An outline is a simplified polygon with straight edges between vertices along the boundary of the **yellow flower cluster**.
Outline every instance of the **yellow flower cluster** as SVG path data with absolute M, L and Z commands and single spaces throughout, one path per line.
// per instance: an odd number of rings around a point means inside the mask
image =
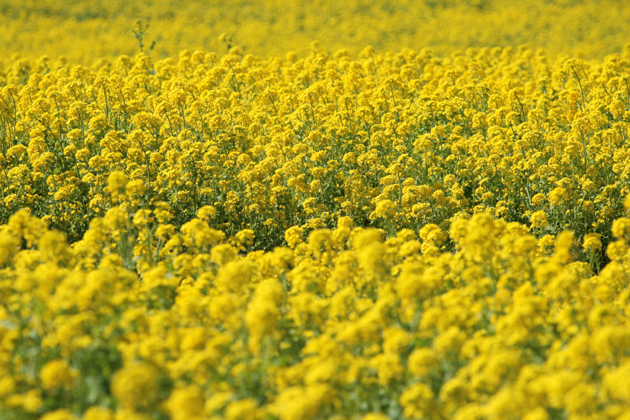
M 417 49 L 429 46 L 442 55 L 470 47 L 493 46 L 516 46 L 526 43 L 547 49 L 552 55 L 569 54 L 601 59 L 606 55 L 620 52 L 628 41 L 627 23 L 630 19 L 630 10 L 622 0 L 519 0 L 399 0 L 392 2 L 377 0 L 348 0 L 341 2 L 330 0 L 299 1 L 287 0 L 259 0 L 254 3 L 246 0 L 133 0 L 110 0 L 106 2 L 91 0 L 60 2 L 56 0 L 4 0 L 0 9 L 0 57 L 10 57 L 13 53 L 29 59 L 47 55 L 53 60 L 91 65 L 114 60 L 117 56 L 135 54 L 140 48 L 158 59 L 170 57 L 187 48 L 221 51 L 234 48 L 263 57 L 283 57 L 288 53 L 304 57 L 314 50 L 333 51 L 344 48 L 355 54 L 369 44 L 382 51 L 395 51 L 404 46 Z
M 429 223 L 417 233 L 405 228 L 387 239 L 383 230 L 359 227 L 348 217 L 342 217 L 336 229 L 316 229 L 304 241 L 298 228 L 287 231 L 289 246 L 268 251 L 240 252 L 253 233 L 245 230 L 229 238 L 207 224 L 208 208 L 200 209 L 198 217 L 176 230 L 168 222 L 170 210 L 146 212 L 142 220 L 161 219 L 158 245 L 149 252 L 134 250 L 131 245 L 142 248 L 147 230 L 134 231 L 138 218 L 117 205 L 102 218 L 95 218 L 83 239 L 73 243 L 25 210 L 17 211 L 0 230 L 0 291 L 3 304 L 0 308 L 0 411 L 5 419 L 137 419 L 160 418 L 185 419 L 414 419 L 431 418 L 624 419 L 630 408 L 630 246 L 630 219 L 620 218 L 613 223 L 612 232 L 616 239 L 606 250 L 612 261 L 596 275 L 585 262 L 577 262 L 576 236 L 566 230 L 554 238 L 535 238 L 523 224 L 496 219 L 484 212 L 454 220 L 448 233 Z M 141 275 L 129 269 L 129 256 L 146 265 Z M 598 237 L 585 237 L 584 248 L 601 248 Z M 449 237 L 456 252 L 439 250 Z

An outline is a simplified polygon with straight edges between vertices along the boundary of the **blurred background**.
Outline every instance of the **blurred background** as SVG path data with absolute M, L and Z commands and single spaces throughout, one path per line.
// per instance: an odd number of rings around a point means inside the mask
M 64 55 L 70 62 L 91 65 L 98 59 L 110 60 L 124 54 L 133 55 L 139 52 L 139 43 L 133 29 L 141 32 L 145 48 L 154 60 L 174 56 L 184 49 L 223 53 L 233 46 L 258 56 L 285 56 L 289 51 L 305 57 L 315 49 L 334 52 L 344 48 L 354 55 L 367 46 L 373 46 L 377 53 L 400 50 L 406 47 L 417 50 L 430 46 L 436 54 L 448 54 L 471 47 L 517 46 L 525 44 L 535 49 L 544 47 L 552 58 L 560 54 L 595 59 L 614 53 L 621 53 L 625 44 L 630 41 L 630 7 L 625 0 L 578 1 L 564 0 L 403 0 L 314 0 L 306 1 L 284 0 L 195 0 L 183 1 L 161 0 L 63 0 L 0 0 L 0 60 L 8 61 L 14 53 L 26 59 L 48 55 L 52 60 Z M 138 28 L 139 19 L 144 24 Z

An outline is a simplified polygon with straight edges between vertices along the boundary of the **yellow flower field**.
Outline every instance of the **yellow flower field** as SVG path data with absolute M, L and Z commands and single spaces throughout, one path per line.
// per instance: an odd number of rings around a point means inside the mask
M 88 420 L 181 419 L 276 420 L 515 419 L 538 420 L 589 419 L 630 420 L 630 49 L 623 49 L 626 9 L 621 2 L 608 1 L 601 11 L 587 2 L 536 2 L 512 24 L 470 33 L 468 23 L 483 15 L 490 22 L 517 12 L 508 2 L 460 1 L 396 7 L 379 2 L 358 2 L 335 34 L 308 25 L 277 41 L 269 19 L 284 2 L 268 2 L 256 12 L 207 2 L 226 28 L 209 28 L 196 2 L 178 5 L 112 2 L 100 8 L 76 1 L 63 8 L 55 1 L 0 4 L 1 25 L 34 26 L 0 47 L 0 391 L 0 420 Z M 390 32 L 397 15 L 423 12 L 431 19 L 454 18 L 441 39 L 425 37 L 435 22 L 414 32 L 403 19 L 397 36 Z M 557 11 L 556 29 L 587 21 L 579 38 L 536 38 L 535 17 Z M 320 15 L 303 5 L 285 15 L 296 26 L 295 12 L 331 23 L 337 6 L 323 1 Z M 151 12 L 154 20 L 124 35 L 113 34 L 133 16 Z M 159 41 L 151 50 L 151 36 L 170 21 L 173 43 Z M 351 29 L 365 13 L 390 23 Z M 61 43 L 47 44 L 46 32 L 56 24 Z M 76 52 L 66 55 L 63 42 L 76 42 Z M 90 25 L 101 37 L 83 32 Z

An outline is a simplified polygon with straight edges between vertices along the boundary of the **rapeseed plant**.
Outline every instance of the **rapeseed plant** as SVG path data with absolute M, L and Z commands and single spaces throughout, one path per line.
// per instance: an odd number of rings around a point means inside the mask
M 241 35 L 225 36 L 226 55 L 184 49 L 177 58 L 160 59 L 161 39 L 151 57 L 142 53 L 92 67 L 15 57 L 0 72 L 0 413 L 2 419 L 366 419 L 431 418 L 623 419 L 630 408 L 630 309 L 630 154 L 628 150 L 630 94 L 627 54 L 571 60 L 527 47 L 473 48 L 444 57 L 426 49 L 379 53 L 380 48 L 365 47 L 356 59 L 348 49 L 330 53 L 314 42 L 309 56 L 268 57 L 234 45 Z M 592 10 L 582 3 L 563 9 L 569 19 L 573 10 Z M 437 16 L 450 16 L 450 5 L 434 6 Z M 146 27 L 139 26 L 136 35 L 142 49 Z M 104 8 L 115 16 L 117 2 Z M 326 2 L 321 13 L 336 9 Z

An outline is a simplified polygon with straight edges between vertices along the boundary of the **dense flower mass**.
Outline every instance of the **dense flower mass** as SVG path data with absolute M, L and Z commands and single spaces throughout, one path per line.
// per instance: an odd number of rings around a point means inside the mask
M 447 55 L 424 48 L 327 52 L 315 43 L 308 55 L 273 51 L 248 55 L 226 35 L 219 38 L 230 47 L 227 55 L 192 49 L 162 60 L 155 49 L 110 61 L 104 45 L 101 60 L 90 68 L 63 60 L 10 58 L 0 68 L 0 419 L 14 420 L 226 419 L 230 420 L 561 419 L 630 420 L 630 55 L 624 53 L 579 60 L 528 47 L 469 48 Z M 442 18 L 453 10 L 506 11 L 507 2 L 459 1 L 426 3 L 413 10 L 434 10 L 426 19 Z M 70 4 L 65 13 L 94 26 L 104 16 L 114 22 L 121 10 L 146 7 L 112 2 L 95 12 Z M 400 10 L 358 1 L 354 15 L 396 16 Z M 240 22 L 252 42 L 267 42 L 248 19 L 265 21 L 269 8 Z M 43 0 L 23 6 L 54 20 L 58 2 Z M 550 2 L 544 7 L 565 12 L 591 10 L 588 2 Z M 31 16 L 3 6 L 0 11 L 17 21 Z M 440 44 L 475 46 L 465 38 Z M 367 28 L 356 36 L 355 45 L 370 37 Z M 167 22 L 172 4 L 157 13 Z M 335 8 L 325 1 L 319 18 Z M 142 44 L 144 26 L 135 32 Z
M 314 53 L 304 60 L 262 59 L 234 52 L 220 57 L 213 53 L 183 51 L 177 61 L 169 59 L 154 64 L 148 56 L 120 57 L 115 65 L 93 70 L 82 66 L 57 67 L 45 60 L 18 60 L 0 76 L 3 86 L 0 96 L 2 143 L 0 147 L 2 201 L 0 220 L 5 221 L 20 208 L 28 208 L 52 227 L 64 231 L 73 243 L 82 237 L 94 217 L 132 242 L 124 262 L 129 269 L 151 262 L 155 248 L 165 246 L 175 228 L 196 233 L 195 248 L 203 249 L 221 238 L 196 227 L 195 216 L 239 243 L 240 250 L 269 249 L 305 238 L 312 229 L 335 228 L 340 217 L 350 217 L 356 225 L 383 229 L 390 237 L 402 229 L 419 230 L 430 223 L 447 232 L 453 218 L 467 218 L 479 212 L 530 226 L 538 237 L 571 229 L 579 241 L 589 234 L 589 245 L 581 250 L 580 260 L 607 261 L 603 251 L 611 241 L 611 222 L 624 214 L 621 197 L 629 193 L 628 62 L 621 56 L 610 56 L 600 63 L 573 59 L 550 63 L 544 52 L 524 49 L 471 49 L 449 58 L 436 57 L 428 50 L 381 54 L 368 47 L 357 60 L 344 53 Z M 435 250 L 452 249 L 452 241 L 433 237 Z M 234 236 L 245 228 L 251 233 Z

